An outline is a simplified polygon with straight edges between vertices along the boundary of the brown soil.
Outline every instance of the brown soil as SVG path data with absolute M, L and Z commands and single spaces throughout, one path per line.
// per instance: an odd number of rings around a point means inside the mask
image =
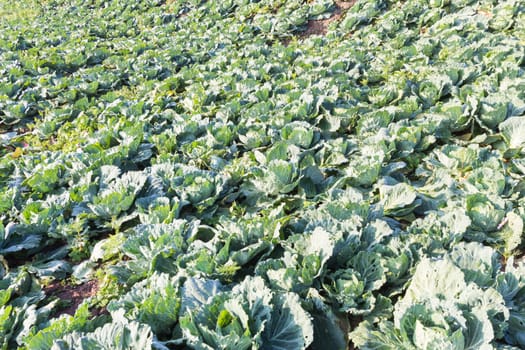
M 335 0 L 335 9 L 331 17 L 326 19 L 318 20 L 312 20 L 308 22 L 306 30 L 299 35 L 302 38 L 308 37 L 314 35 L 324 35 L 327 33 L 330 23 L 340 20 L 343 16 L 346 11 L 355 4 L 356 0 L 345 0 L 347 1 Z
M 97 280 L 92 280 L 80 285 L 63 285 L 59 282 L 54 282 L 44 288 L 44 291 L 47 295 L 56 297 L 61 300 L 68 303 L 67 307 L 59 310 L 54 316 L 57 317 L 63 314 L 73 315 L 78 307 L 85 299 L 96 295 L 99 288 Z M 105 310 L 96 309 L 93 314 L 97 315 L 104 314 Z

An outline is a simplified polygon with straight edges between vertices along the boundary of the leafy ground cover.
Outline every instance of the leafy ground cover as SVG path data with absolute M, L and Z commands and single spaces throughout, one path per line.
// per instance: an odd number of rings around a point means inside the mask
M 145 1 L 4 1 L 0 1 L 0 344 L 2 349 L 358 349 L 517 349 L 525 347 L 525 263 L 521 260 L 525 196 L 525 1 L 513 0 L 301 1 L 297 0 Z

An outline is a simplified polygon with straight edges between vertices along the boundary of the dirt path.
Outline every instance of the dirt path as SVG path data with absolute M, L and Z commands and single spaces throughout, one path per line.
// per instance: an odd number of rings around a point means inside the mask
M 331 23 L 340 20 L 343 16 L 346 11 L 355 4 L 356 0 L 351 0 L 347 1 L 335 1 L 335 9 L 331 17 L 325 19 L 319 20 L 310 20 L 307 25 L 307 29 L 298 36 L 303 38 L 308 37 L 314 35 L 324 35 L 328 32 L 328 28 Z
M 58 298 L 62 301 L 70 303 L 69 305 L 64 308 L 57 311 L 56 317 L 65 314 L 73 315 L 80 304 L 86 299 L 95 295 L 99 288 L 98 283 L 95 279 L 79 285 L 63 285 L 58 281 L 52 283 L 43 290 L 49 296 L 53 296 Z

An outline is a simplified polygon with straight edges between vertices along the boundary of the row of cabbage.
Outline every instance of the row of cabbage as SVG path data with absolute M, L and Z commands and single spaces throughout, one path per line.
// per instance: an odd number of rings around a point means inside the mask
M 207 349 L 345 349 L 350 342 L 360 349 L 507 349 L 525 347 L 525 265 L 519 261 L 525 214 L 525 76 L 525 1 L 359 0 L 330 25 L 325 36 L 302 36 L 309 22 L 329 18 L 343 5 L 330 1 L 61 1 L 27 2 L 19 3 L 39 10 L 34 17 L 0 20 L 0 347 L 30 349 L 173 349 L 184 348 Z M 57 280 L 72 286 L 96 279 L 100 287 L 97 295 L 84 301 L 73 316 L 57 316 L 64 305 L 44 287 Z M 109 314 L 94 313 L 93 307 L 104 307 Z

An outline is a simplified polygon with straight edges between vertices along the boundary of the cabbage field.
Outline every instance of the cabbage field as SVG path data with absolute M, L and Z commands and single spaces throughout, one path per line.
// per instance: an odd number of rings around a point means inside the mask
M 349 350 L 353 349 L 506 350 L 525 348 L 525 264 L 524 255 L 525 185 L 525 0 L 348 0 L 0 0 L 0 349 L 198 349 Z

